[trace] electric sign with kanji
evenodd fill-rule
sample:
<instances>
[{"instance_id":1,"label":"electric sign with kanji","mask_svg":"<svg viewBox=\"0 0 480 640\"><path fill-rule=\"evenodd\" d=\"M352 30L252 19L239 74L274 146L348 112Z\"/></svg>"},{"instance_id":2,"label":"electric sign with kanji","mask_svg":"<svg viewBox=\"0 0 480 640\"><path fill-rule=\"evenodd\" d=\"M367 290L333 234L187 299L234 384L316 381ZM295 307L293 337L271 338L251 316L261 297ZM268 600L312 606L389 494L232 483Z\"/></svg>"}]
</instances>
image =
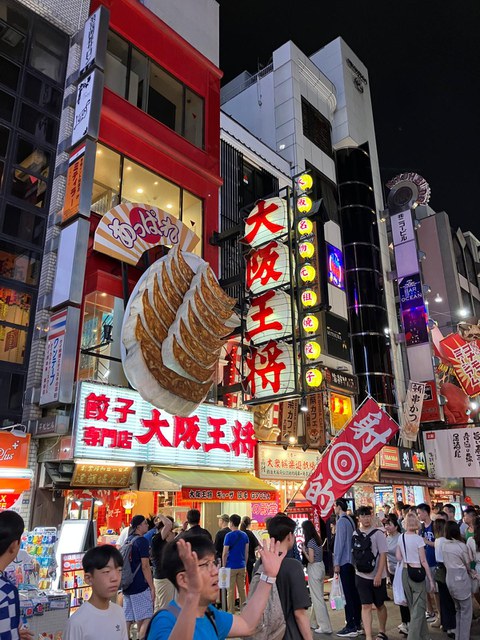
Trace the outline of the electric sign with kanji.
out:
<instances>
[{"instance_id":1,"label":"electric sign with kanji","mask_svg":"<svg viewBox=\"0 0 480 640\"><path fill-rule=\"evenodd\" d=\"M79 386L74 425L74 459L98 459L112 461L131 461L141 464L153 464L243 470L252 470L256 443L251 413L203 403L188 417L173 416L152 406L131 389L103 385L83 381Z\"/></svg>"}]
</instances>

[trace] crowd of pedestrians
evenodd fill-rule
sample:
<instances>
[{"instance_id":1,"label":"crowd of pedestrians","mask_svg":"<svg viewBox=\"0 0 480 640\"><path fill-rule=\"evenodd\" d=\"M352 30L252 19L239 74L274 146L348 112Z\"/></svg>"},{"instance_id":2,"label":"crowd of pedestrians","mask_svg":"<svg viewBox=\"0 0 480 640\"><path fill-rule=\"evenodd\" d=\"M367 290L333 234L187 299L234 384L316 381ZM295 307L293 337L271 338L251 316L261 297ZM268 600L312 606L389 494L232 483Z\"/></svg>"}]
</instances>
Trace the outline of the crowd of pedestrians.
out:
<instances>
[{"instance_id":1,"label":"crowd of pedestrians","mask_svg":"<svg viewBox=\"0 0 480 640\"><path fill-rule=\"evenodd\" d=\"M298 524L282 512L267 521L265 532L253 533L249 516L220 514L215 538L200 525L200 511L191 509L181 531L171 517L158 515L153 529L148 530L148 520L136 514L117 547L106 545L93 548L83 556L84 579L92 588L92 596L69 618L63 640L129 640L131 623L136 622L138 640L204 640L231 637L273 638L280 640L312 640L314 633L369 640L387 640L387 583L401 582L402 591L399 632L409 640L429 640L429 626L443 629L449 638L469 639L473 611L472 598L479 598L480 562L480 515L475 507L465 509L461 523L456 521L453 505L438 505L432 510L425 502L414 507L398 503L391 509L388 505L377 515L370 506L361 506L354 515L343 498L335 502L332 578L342 585L345 605L345 627L334 633L325 599L326 566L330 540L324 523L317 529L309 519L302 522L302 544L297 544ZM29 629L20 624L18 591L0 574L0 640L33 640ZM10 511L0 513L0 572L17 556L24 526L20 515ZM220 567L229 568L230 580L227 590L227 611L223 611L218 600ZM373 631L373 611L378 619L376 635ZM248 597L248 586L252 584L252 596Z\"/></svg>"}]
</instances>

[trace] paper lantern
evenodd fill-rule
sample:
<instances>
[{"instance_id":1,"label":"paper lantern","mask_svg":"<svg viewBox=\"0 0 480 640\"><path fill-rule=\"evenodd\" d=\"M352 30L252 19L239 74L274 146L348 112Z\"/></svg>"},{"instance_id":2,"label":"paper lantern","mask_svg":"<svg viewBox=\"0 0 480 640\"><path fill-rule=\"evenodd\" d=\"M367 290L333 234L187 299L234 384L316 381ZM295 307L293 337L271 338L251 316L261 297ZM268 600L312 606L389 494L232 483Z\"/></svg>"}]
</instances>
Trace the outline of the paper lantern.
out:
<instances>
[{"instance_id":1,"label":"paper lantern","mask_svg":"<svg viewBox=\"0 0 480 640\"><path fill-rule=\"evenodd\" d=\"M310 387L316 388L320 386L323 380L323 376L320 370L315 368L311 368L306 371L305 376L306 383Z\"/></svg>"},{"instance_id":2,"label":"paper lantern","mask_svg":"<svg viewBox=\"0 0 480 640\"><path fill-rule=\"evenodd\" d=\"M303 328L306 333L316 333L318 329L319 325L319 321L315 315L308 314L303 318L302 323Z\"/></svg>"},{"instance_id":3,"label":"paper lantern","mask_svg":"<svg viewBox=\"0 0 480 640\"><path fill-rule=\"evenodd\" d=\"M320 344L315 341L309 341L304 344L304 353L307 359L312 360L318 359L321 354L321 348Z\"/></svg>"},{"instance_id":4,"label":"paper lantern","mask_svg":"<svg viewBox=\"0 0 480 640\"><path fill-rule=\"evenodd\" d=\"M306 307L314 307L317 303L317 295L313 289L307 289L301 293L301 301L303 306Z\"/></svg>"},{"instance_id":5,"label":"paper lantern","mask_svg":"<svg viewBox=\"0 0 480 640\"><path fill-rule=\"evenodd\" d=\"M271 340L278 340L286 337L292 334L292 323L291 300L290 295L285 292L280 290L268 291L253 299L246 319L246 337L256 345L265 343Z\"/></svg>"},{"instance_id":6,"label":"paper lantern","mask_svg":"<svg viewBox=\"0 0 480 640\"><path fill-rule=\"evenodd\" d=\"M125 493L121 494L120 498L124 509L127 514L130 514L132 510L136 503L137 497L136 493L130 491Z\"/></svg>"},{"instance_id":7,"label":"paper lantern","mask_svg":"<svg viewBox=\"0 0 480 640\"><path fill-rule=\"evenodd\" d=\"M302 258L312 258L315 252L315 249L313 243L305 241L306 242L301 242L298 249L299 253Z\"/></svg>"},{"instance_id":8,"label":"paper lantern","mask_svg":"<svg viewBox=\"0 0 480 640\"><path fill-rule=\"evenodd\" d=\"M262 347L252 349L250 354L246 357L245 362L247 374L245 380L249 393L255 398L259 398L290 393L295 390L295 372L293 347L287 343L271 341Z\"/></svg>"},{"instance_id":9,"label":"paper lantern","mask_svg":"<svg viewBox=\"0 0 480 640\"><path fill-rule=\"evenodd\" d=\"M301 175L296 179L296 183L298 187L301 191L307 191L312 188L313 184L313 180L312 176L308 173L306 173Z\"/></svg>"},{"instance_id":10,"label":"paper lantern","mask_svg":"<svg viewBox=\"0 0 480 640\"><path fill-rule=\"evenodd\" d=\"M297 199L297 208L299 212L303 213L307 213L311 211L313 204L312 199L307 196L302 196Z\"/></svg>"},{"instance_id":11,"label":"paper lantern","mask_svg":"<svg viewBox=\"0 0 480 640\"><path fill-rule=\"evenodd\" d=\"M308 264L301 266L300 273L300 277L303 282L311 282L315 279L316 275L316 273L315 269L312 265Z\"/></svg>"},{"instance_id":12,"label":"paper lantern","mask_svg":"<svg viewBox=\"0 0 480 640\"><path fill-rule=\"evenodd\" d=\"M253 247L261 246L274 239L286 234L288 231L288 221L287 204L285 200L281 198L276 197L265 200L260 200L245 220L245 235L241 241Z\"/></svg>"},{"instance_id":13,"label":"paper lantern","mask_svg":"<svg viewBox=\"0 0 480 640\"><path fill-rule=\"evenodd\" d=\"M273 241L262 247L254 250L249 253L246 259L246 285L248 290L255 295L269 289L290 283L290 272L289 253L288 246L280 242Z\"/></svg>"},{"instance_id":14,"label":"paper lantern","mask_svg":"<svg viewBox=\"0 0 480 640\"><path fill-rule=\"evenodd\" d=\"M298 222L297 229L298 229L298 233L302 236L307 236L313 233L313 225L312 221L307 218L303 218Z\"/></svg>"}]
</instances>

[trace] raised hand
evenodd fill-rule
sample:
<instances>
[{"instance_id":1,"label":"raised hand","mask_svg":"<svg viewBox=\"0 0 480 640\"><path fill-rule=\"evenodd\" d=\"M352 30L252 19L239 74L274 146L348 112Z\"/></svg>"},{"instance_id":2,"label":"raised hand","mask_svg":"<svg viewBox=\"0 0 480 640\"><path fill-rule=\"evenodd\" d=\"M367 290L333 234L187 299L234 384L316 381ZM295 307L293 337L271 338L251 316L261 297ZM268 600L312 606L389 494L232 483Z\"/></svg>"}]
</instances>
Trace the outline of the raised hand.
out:
<instances>
[{"instance_id":1,"label":"raised hand","mask_svg":"<svg viewBox=\"0 0 480 640\"><path fill-rule=\"evenodd\" d=\"M262 563L264 573L271 577L276 577L280 569L281 564L286 554L286 551L280 551L281 542L276 542L274 538L270 538L268 541L264 541L263 545L259 545L259 553Z\"/></svg>"},{"instance_id":2,"label":"raised hand","mask_svg":"<svg viewBox=\"0 0 480 640\"><path fill-rule=\"evenodd\" d=\"M191 544L183 539L180 539L176 542L179 556L182 561L186 575L189 581L189 592L200 592L202 584L200 572L198 565L198 558L197 553L191 550Z\"/></svg>"}]
</instances>

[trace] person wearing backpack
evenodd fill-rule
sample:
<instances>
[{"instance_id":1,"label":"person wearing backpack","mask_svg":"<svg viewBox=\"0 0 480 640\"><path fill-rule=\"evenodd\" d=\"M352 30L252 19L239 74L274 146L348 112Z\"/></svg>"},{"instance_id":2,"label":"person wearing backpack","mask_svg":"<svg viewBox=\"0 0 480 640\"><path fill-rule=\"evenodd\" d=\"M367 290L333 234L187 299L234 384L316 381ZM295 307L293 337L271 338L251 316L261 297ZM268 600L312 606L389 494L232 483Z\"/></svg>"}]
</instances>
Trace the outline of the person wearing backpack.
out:
<instances>
[{"instance_id":1,"label":"person wearing backpack","mask_svg":"<svg viewBox=\"0 0 480 640\"><path fill-rule=\"evenodd\" d=\"M372 526L372 508L368 506L361 506L357 512L360 525L352 537L352 556L356 575L355 582L362 607L362 621L367 640L373 640L372 631L372 604L376 606L379 623L379 631L375 640L389 640L386 634L387 612L385 601L387 600L386 583L387 572L386 571L387 543L385 535L382 531Z\"/></svg>"},{"instance_id":2,"label":"person wearing backpack","mask_svg":"<svg viewBox=\"0 0 480 640\"><path fill-rule=\"evenodd\" d=\"M249 600L240 614L236 615L218 609L212 606L216 601L218 593L219 561L215 556L215 546L206 536L191 536L183 539L176 539L167 545L164 555L163 568L168 578L174 585L178 593L176 601L171 601L167 609L159 611L152 620L146 635L147 640L223 640L228 637L250 637L254 634L266 606L278 573L285 556L285 552L280 543L272 539L264 543L263 548L258 547L263 570L253 599Z\"/></svg>"},{"instance_id":3,"label":"person wearing backpack","mask_svg":"<svg viewBox=\"0 0 480 640\"><path fill-rule=\"evenodd\" d=\"M362 629L361 624L361 605L358 592L355 586L355 571L352 561L352 537L356 528L356 524L351 516L347 515L348 506L346 500L340 498L335 501L335 513L337 517L333 551L334 573L340 576L340 578L346 601L345 608L345 626L336 635L339 637L357 637L359 633Z\"/></svg>"},{"instance_id":4,"label":"person wearing backpack","mask_svg":"<svg viewBox=\"0 0 480 640\"><path fill-rule=\"evenodd\" d=\"M132 622L136 622L138 629L138 640L144 640L149 622L153 615L153 606L155 599L155 592L150 564L150 553L149 544L144 535L148 529L148 523L143 515L136 515L131 519L130 534L125 543L120 550L123 560L123 568L121 586L123 593L123 607L127 624L127 629L129 634Z\"/></svg>"}]
</instances>

